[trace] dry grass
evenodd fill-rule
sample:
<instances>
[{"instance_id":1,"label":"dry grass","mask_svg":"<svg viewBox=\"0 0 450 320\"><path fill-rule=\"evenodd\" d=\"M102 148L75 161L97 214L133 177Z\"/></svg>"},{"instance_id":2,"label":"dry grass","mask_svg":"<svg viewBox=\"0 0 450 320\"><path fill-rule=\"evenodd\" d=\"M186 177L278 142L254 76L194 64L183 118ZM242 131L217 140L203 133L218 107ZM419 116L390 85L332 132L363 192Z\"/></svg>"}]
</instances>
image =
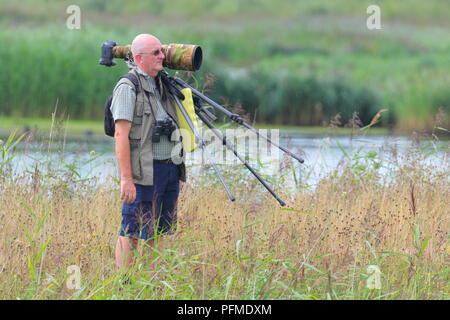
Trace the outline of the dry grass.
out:
<instances>
[{"instance_id":1,"label":"dry grass","mask_svg":"<svg viewBox=\"0 0 450 320\"><path fill-rule=\"evenodd\" d=\"M221 186L204 184L194 187L186 183L179 200L178 230L174 235L161 238L158 247L137 261L133 271L135 282L124 291L119 291L121 275L115 271L114 252L120 220L120 203L115 182L99 185L47 177L38 171L20 176L3 174L0 189L0 299L73 299L142 299L208 299L448 299L448 243L450 192L448 167L435 168L412 161L407 165L399 165L388 174L390 181L377 179L377 174L369 169L359 176L347 165L320 182L314 190L303 189L292 195L282 194L291 210L283 209L257 186L249 189L248 185L240 190L237 202L230 202ZM81 290L69 290L65 284L69 276L66 271L71 264L81 267L82 285ZM368 265L377 265L381 271L381 290L371 290L366 287Z\"/></svg>"}]
</instances>

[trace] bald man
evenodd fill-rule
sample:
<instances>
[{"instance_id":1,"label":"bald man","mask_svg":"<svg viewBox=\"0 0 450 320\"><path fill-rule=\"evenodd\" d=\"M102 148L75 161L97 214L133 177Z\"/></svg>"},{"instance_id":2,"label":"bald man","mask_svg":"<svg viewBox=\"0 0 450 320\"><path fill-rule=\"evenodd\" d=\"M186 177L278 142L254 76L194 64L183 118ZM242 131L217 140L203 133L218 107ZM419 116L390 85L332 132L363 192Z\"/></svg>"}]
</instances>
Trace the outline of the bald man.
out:
<instances>
[{"instance_id":1,"label":"bald man","mask_svg":"<svg viewBox=\"0 0 450 320\"><path fill-rule=\"evenodd\" d=\"M173 156L181 156L176 145L180 143L179 126L173 98L162 83L159 74L163 67L164 54L159 39L150 34L139 34L133 41L131 47L134 63L131 67L130 73L138 80L138 91L130 79L122 77L114 88L111 109L115 122L115 148L120 174L120 197L123 202L121 228L116 247L116 264L120 270L127 270L133 262L133 250L137 249L139 239L143 239L150 247L154 246L155 236L173 232L176 226L176 205L180 187L180 180L185 181L185 163L177 164L172 161Z\"/></svg>"}]
</instances>

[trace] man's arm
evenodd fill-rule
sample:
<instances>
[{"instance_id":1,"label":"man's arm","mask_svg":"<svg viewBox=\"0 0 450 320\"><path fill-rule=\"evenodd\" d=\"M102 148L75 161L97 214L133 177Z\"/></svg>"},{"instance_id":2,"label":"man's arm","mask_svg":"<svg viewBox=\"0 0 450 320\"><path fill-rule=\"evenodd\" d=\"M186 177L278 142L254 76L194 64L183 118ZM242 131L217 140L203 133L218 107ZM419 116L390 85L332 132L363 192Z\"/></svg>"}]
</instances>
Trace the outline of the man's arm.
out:
<instances>
[{"instance_id":1,"label":"man's arm","mask_svg":"<svg viewBox=\"0 0 450 320\"><path fill-rule=\"evenodd\" d=\"M115 150L118 161L119 168L121 177L121 191L120 196L121 200L127 203L133 203L136 197L136 189L133 180L131 164L130 145L128 136L131 128L131 122L127 120L117 120L115 123L115 136L114 136L116 143Z\"/></svg>"}]
</instances>

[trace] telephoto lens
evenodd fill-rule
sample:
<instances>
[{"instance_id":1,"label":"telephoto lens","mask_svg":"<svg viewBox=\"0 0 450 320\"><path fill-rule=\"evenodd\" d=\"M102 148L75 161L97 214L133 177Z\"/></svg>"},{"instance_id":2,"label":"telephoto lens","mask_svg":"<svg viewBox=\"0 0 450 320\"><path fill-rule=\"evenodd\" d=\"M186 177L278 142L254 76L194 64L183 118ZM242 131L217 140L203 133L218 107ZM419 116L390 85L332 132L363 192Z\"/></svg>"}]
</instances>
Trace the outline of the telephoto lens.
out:
<instances>
[{"instance_id":1,"label":"telephoto lens","mask_svg":"<svg viewBox=\"0 0 450 320\"><path fill-rule=\"evenodd\" d=\"M202 63L203 55L201 47L197 45L187 44L180 44L172 43L162 45L162 50L165 57L163 61L164 67L175 70L192 71L196 71L200 69ZM121 46L117 46L115 41L109 40L102 44L100 64L110 67L116 64L113 60L113 58L117 58L126 60L133 61L133 57L131 51L131 45Z\"/></svg>"}]
</instances>

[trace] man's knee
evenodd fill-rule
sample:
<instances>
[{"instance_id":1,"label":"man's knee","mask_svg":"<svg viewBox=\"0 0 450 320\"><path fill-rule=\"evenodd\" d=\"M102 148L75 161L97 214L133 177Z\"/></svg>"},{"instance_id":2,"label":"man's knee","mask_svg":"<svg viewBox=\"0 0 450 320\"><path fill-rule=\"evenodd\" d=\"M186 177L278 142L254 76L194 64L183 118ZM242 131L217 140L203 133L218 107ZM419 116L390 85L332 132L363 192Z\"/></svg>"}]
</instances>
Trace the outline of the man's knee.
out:
<instances>
[{"instance_id":1,"label":"man's knee","mask_svg":"<svg viewBox=\"0 0 450 320\"><path fill-rule=\"evenodd\" d=\"M122 249L123 248L136 249L138 245L138 239L134 238L125 237L123 236L119 236L119 243Z\"/></svg>"}]
</instances>

